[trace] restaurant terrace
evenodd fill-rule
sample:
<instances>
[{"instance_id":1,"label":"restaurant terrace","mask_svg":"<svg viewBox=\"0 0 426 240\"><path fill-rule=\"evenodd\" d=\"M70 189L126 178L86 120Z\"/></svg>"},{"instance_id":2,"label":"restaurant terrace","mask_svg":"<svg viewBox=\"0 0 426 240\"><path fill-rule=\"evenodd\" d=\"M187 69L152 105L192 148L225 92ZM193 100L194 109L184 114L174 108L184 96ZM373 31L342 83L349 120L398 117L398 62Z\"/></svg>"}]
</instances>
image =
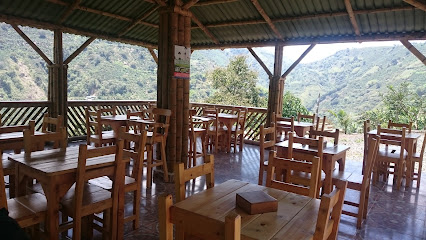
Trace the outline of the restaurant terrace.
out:
<instances>
[{"instance_id":1,"label":"restaurant terrace","mask_svg":"<svg viewBox=\"0 0 426 240\"><path fill-rule=\"evenodd\" d=\"M1 126L0 137L3 165L1 173L8 177L6 195L4 181L0 181L0 207L8 205L10 215L24 213L11 210L17 206L31 211L30 218L16 218L21 228L42 223L43 232L36 227L26 231L36 240L41 236L49 239L91 237L98 239L102 235L90 233L93 227L112 239L173 239L191 235L206 239L323 239L327 234L342 239L426 239L425 189L419 187L423 157L421 153L423 133L411 131L411 124L390 123L382 129L364 122L364 161L360 163L345 160L349 146L338 144L339 129L324 129L325 122L315 116L295 116L291 119L282 118L282 99L286 78L302 59L318 44L348 43L374 41L399 41L426 66L426 57L409 42L415 40L426 40L426 3L420 0L195 0L1 0L0 5L0 21L11 25L48 65L48 101L0 102ZM157 64L157 101L69 101L67 94L69 63L96 39L101 39L135 45L148 49ZM268 108L189 103L190 78L187 63L193 50L247 48L269 76ZM263 191L274 197L278 203L278 211L250 214L236 207L235 192ZM48 56L22 31L21 26L50 30L54 32L53 56ZM305 52L287 69L282 69L283 46L307 45ZM301 156L305 167L295 170L309 172L309 177L295 177L284 191L276 190L279 180L290 181L292 170L280 169L296 161ZM64 57L62 33L86 36L87 40L69 56ZM254 51L255 47L275 47L274 67L270 70ZM99 175L105 177L89 181L93 192L108 199L85 205L86 181ZM396 146L398 157L381 152L381 144ZM279 158L269 155L269 166L264 164L269 152L262 149L270 143ZM345 209L340 219L342 203L359 209L358 213L349 214ZM129 183L120 170L126 164L133 182ZM343 201L346 192L347 197L358 196L358 204ZM199 175L207 175L185 187L185 181ZM44 150L44 141L54 141L54 149ZM293 162L275 166L270 162L279 162L282 157ZM187 58L179 59L174 52L187 52ZM94 147L76 146L83 140ZM323 137L332 138L333 142L323 141ZM352 196L349 189L359 191ZM103 224L94 226L87 221ZM84 204L77 204L79 198Z\"/></svg>"}]
</instances>

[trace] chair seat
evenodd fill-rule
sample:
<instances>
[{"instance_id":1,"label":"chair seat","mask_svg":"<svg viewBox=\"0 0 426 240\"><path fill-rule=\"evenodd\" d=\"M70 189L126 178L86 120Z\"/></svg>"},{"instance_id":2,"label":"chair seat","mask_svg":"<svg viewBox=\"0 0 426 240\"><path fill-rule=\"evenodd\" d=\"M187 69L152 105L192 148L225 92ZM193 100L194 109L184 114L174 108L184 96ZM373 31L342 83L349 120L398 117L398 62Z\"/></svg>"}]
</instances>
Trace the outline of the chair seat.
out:
<instances>
[{"instance_id":1,"label":"chair seat","mask_svg":"<svg viewBox=\"0 0 426 240\"><path fill-rule=\"evenodd\" d=\"M216 131L216 127L214 126L210 126L208 129L209 132L211 132L215 133ZM227 131L226 127L219 127L218 130L219 133L222 133Z\"/></svg>"},{"instance_id":2,"label":"chair seat","mask_svg":"<svg viewBox=\"0 0 426 240\"><path fill-rule=\"evenodd\" d=\"M47 208L47 201L45 196L36 192L35 194L32 194L20 197L7 200L9 216L17 221L22 228L33 225L40 222L44 221Z\"/></svg>"},{"instance_id":3,"label":"chair seat","mask_svg":"<svg viewBox=\"0 0 426 240\"><path fill-rule=\"evenodd\" d=\"M83 211L82 213L84 217L84 210L85 206L91 206L92 210L98 206L102 209L106 209L108 205L112 204L111 192L93 184L86 183L83 192L83 199L82 203L83 207ZM68 191L63 198L61 202L61 211L65 212L66 215L73 217L74 213L74 209L75 183ZM95 206L94 204L99 204Z\"/></svg>"},{"instance_id":4,"label":"chair seat","mask_svg":"<svg viewBox=\"0 0 426 240\"><path fill-rule=\"evenodd\" d=\"M97 178L93 179L90 179L89 182L91 184L106 190L111 190L112 188L112 182L108 177L104 176L102 177ZM136 183L136 181L134 178L127 176L125 176L125 187Z\"/></svg>"},{"instance_id":5,"label":"chair seat","mask_svg":"<svg viewBox=\"0 0 426 240\"><path fill-rule=\"evenodd\" d=\"M391 161L387 159L400 159L400 151L396 149L388 148L382 148L384 149L379 149L377 156L380 160L381 161L386 160ZM407 151L405 149L404 151L403 156L405 159L408 155Z\"/></svg>"},{"instance_id":6,"label":"chair seat","mask_svg":"<svg viewBox=\"0 0 426 240\"><path fill-rule=\"evenodd\" d=\"M332 172L332 178L335 179L344 180L348 180L348 178L354 173L352 172L340 171L337 169Z\"/></svg>"},{"instance_id":7,"label":"chair seat","mask_svg":"<svg viewBox=\"0 0 426 240\"><path fill-rule=\"evenodd\" d=\"M102 134L102 140L112 140L116 137L114 137L114 132L112 131L103 131ZM97 140L101 139L99 137L99 135L92 135L90 137L93 139L97 139Z\"/></svg>"},{"instance_id":8,"label":"chair seat","mask_svg":"<svg viewBox=\"0 0 426 240\"><path fill-rule=\"evenodd\" d=\"M197 134L198 133L202 133L208 131L206 129L200 128L194 128L193 131Z\"/></svg>"}]
</instances>

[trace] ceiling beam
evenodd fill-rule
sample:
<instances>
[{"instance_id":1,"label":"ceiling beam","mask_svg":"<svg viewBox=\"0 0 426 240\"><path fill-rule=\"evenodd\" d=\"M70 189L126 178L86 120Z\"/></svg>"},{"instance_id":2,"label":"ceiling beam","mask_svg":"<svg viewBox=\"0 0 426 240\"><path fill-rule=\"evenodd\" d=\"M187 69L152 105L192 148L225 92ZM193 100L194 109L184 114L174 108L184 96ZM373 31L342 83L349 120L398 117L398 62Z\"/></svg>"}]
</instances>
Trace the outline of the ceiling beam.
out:
<instances>
[{"instance_id":1,"label":"ceiling beam","mask_svg":"<svg viewBox=\"0 0 426 240\"><path fill-rule=\"evenodd\" d=\"M80 0L75 0L72 4L68 5L68 7L64 14L61 17L57 23L60 24L62 24L71 13L77 8L80 3Z\"/></svg>"},{"instance_id":2,"label":"ceiling beam","mask_svg":"<svg viewBox=\"0 0 426 240\"><path fill-rule=\"evenodd\" d=\"M251 0L251 1L256 8L259 13L263 18L275 34L276 36L282 40L283 38L282 36L269 17L259 3L258 0Z\"/></svg>"},{"instance_id":3,"label":"ceiling beam","mask_svg":"<svg viewBox=\"0 0 426 240\"><path fill-rule=\"evenodd\" d=\"M148 48L148 50L152 56L154 60L157 64L158 66L158 57L154 51L153 48Z\"/></svg>"},{"instance_id":4,"label":"ceiling beam","mask_svg":"<svg viewBox=\"0 0 426 240\"><path fill-rule=\"evenodd\" d=\"M103 33L96 33L92 31L77 30L73 28L67 27L61 25L44 22L36 20L31 20L23 18L18 18L18 17L0 14L0 22L4 22L10 24L21 25L38 28L51 30L60 29L64 32L72 34L80 35L102 39L106 40L120 42L140 46L144 47L157 48L157 44L147 42L124 38L115 36L116 35L111 35Z\"/></svg>"},{"instance_id":5,"label":"ceiling beam","mask_svg":"<svg viewBox=\"0 0 426 240\"><path fill-rule=\"evenodd\" d=\"M161 6L167 6L166 2L163 0L154 0L154 2Z\"/></svg>"},{"instance_id":6,"label":"ceiling beam","mask_svg":"<svg viewBox=\"0 0 426 240\"><path fill-rule=\"evenodd\" d=\"M219 42L217 38L202 24L194 14L192 14L192 21L198 25L204 32L204 33L212 39L214 43L219 44Z\"/></svg>"},{"instance_id":7,"label":"ceiling beam","mask_svg":"<svg viewBox=\"0 0 426 240\"><path fill-rule=\"evenodd\" d=\"M142 21L149 16L155 12L161 6L155 6L152 8L139 18L134 20L130 25L121 31L118 35L120 37L128 32L136 26Z\"/></svg>"},{"instance_id":8,"label":"ceiling beam","mask_svg":"<svg viewBox=\"0 0 426 240\"><path fill-rule=\"evenodd\" d=\"M310 51L314 48L316 44L311 44L301 55L286 71L281 77L282 78L286 78L291 72Z\"/></svg>"},{"instance_id":9,"label":"ceiling beam","mask_svg":"<svg viewBox=\"0 0 426 240\"><path fill-rule=\"evenodd\" d=\"M356 35L359 36L361 35L357 21L353 10L351 4L350 0L345 0L345 6L350 19L352 25L354 29Z\"/></svg>"},{"instance_id":10,"label":"ceiling beam","mask_svg":"<svg viewBox=\"0 0 426 240\"><path fill-rule=\"evenodd\" d=\"M405 38L404 40L400 40L401 43L412 53L425 65L426 65L426 57L416 48L407 40Z\"/></svg>"},{"instance_id":11,"label":"ceiling beam","mask_svg":"<svg viewBox=\"0 0 426 240\"><path fill-rule=\"evenodd\" d=\"M62 63L67 64L68 64L76 57L91 43L96 39L95 37L91 37L87 40L76 50Z\"/></svg>"},{"instance_id":12,"label":"ceiling beam","mask_svg":"<svg viewBox=\"0 0 426 240\"><path fill-rule=\"evenodd\" d=\"M217 4L228 3L239 1L240 0L211 0L209 1L205 1L196 3L195 6L204 6Z\"/></svg>"},{"instance_id":13,"label":"ceiling beam","mask_svg":"<svg viewBox=\"0 0 426 240\"><path fill-rule=\"evenodd\" d=\"M188 9L196 4L199 0L191 0L184 4L182 8L184 9Z\"/></svg>"},{"instance_id":14,"label":"ceiling beam","mask_svg":"<svg viewBox=\"0 0 426 240\"><path fill-rule=\"evenodd\" d=\"M405 2L415 7L424 11L426 11L426 3L424 2L425 1L421 2L417 0L402 0Z\"/></svg>"},{"instance_id":15,"label":"ceiling beam","mask_svg":"<svg viewBox=\"0 0 426 240\"><path fill-rule=\"evenodd\" d=\"M305 15L294 17L287 17L283 18L271 19L272 23L282 22L286 22L298 20L303 20L316 19L326 17L348 16L348 11L343 11L341 12L337 12L317 14L313 14ZM355 15L360 14L370 14L388 12L401 11L412 10L416 7L408 6L404 6L406 7L390 8L377 9L365 10L357 10L353 11ZM205 26L209 28L214 27L234 26L239 25L262 24L268 23L264 20L245 20L243 21L238 21L227 23L220 23L206 24ZM195 26L191 28L199 28Z\"/></svg>"},{"instance_id":16,"label":"ceiling beam","mask_svg":"<svg viewBox=\"0 0 426 240\"><path fill-rule=\"evenodd\" d=\"M29 37L15 24L10 24L21 37L37 52L45 61L48 65L52 65L53 64L51 60L47 57Z\"/></svg>"},{"instance_id":17,"label":"ceiling beam","mask_svg":"<svg viewBox=\"0 0 426 240\"><path fill-rule=\"evenodd\" d=\"M271 79L273 75L266 65L254 51L251 47L247 48L252 55L258 62L262 67Z\"/></svg>"},{"instance_id":18,"label":"ceiling beam","mask_svg":"<svg viewBox=\"0 0 426 240\"><path fill-rule=\"evenodd\" d=\"M86 7L84 7L79 5L74 8L77 10L84 11L96 14L113 18L118 19L124 21L131 22L134 20L133 19L116 14L106 12L99 10ZM61 0L45 0L52 3L61 5L66 6L71 5ZM158 28L158 25L147 22L141 21L140 20L138 24L140 24L152 27Z\"/></svg>"}]
</instances>

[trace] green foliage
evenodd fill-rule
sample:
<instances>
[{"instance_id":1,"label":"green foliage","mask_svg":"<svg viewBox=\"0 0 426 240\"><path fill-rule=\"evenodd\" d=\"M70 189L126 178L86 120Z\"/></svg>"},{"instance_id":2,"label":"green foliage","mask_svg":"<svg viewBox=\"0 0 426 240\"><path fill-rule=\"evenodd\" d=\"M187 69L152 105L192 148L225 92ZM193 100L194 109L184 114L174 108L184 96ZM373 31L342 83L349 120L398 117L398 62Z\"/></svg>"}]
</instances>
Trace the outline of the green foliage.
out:
<instances>
[{"instance_id":1,"label":"green foliage","mask_svg":"<svg viewBox=\"0 0 426 240\"><path fill-rule=\"evenodd\" d=\"M297 116L299 112L302 114L308 114L308 110L306 108L302 103L300 98L296 97L295 95L288 91L286 91L283 97L283 110L282 115L285 117Z\"/></svg>"},{"instance_id":2,"label":"green foliage","mask_svg":"<svg viewBox=\"0 0 426 240\"><path fill-rule=\"evenodd\" d=\"M330 112L336 121L337 121L339 128L343 128L345 134L353 132L355 129L355 128L352 117L347 113L343 110L339 110L336 114L334 111L330 110L329 109L329 114Z\"/></svg>"},{"instance_id":3,"label":"green foliage","mask_svg":"<svg viewBox=\"0 0 426 240\"><path fill-rule=\"evenodd\" d=\"M214 90L212 95L208 97L207 102L211 103L231 105L239 105L259 107L266 106L266 98L259 87L256 86L257 73L249 68L248 64L246 62L246 57L242 56L238 56L230 60L230 63L225 67L217 68L210 73L207 78Z\"/></svg>"}]
</instances>

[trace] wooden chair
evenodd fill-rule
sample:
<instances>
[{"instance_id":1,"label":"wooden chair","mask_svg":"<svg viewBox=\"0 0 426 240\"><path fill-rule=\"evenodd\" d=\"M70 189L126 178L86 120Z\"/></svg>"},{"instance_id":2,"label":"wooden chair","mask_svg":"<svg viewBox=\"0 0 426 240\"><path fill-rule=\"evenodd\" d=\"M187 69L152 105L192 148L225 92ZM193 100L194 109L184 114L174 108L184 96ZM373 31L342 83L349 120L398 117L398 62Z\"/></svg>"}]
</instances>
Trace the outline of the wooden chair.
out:
<instances>
[{"instance_id":1,"label":"wooden chair","mask_svg":"<svg viewBox=\"0 0 426 240\"><path fill-rule=\"evenodd\" d=\"M420 186L422 169L422 164L424 157L426 142L426 133L425 133L422 146L420 153L414 153L411 159L412 159L413 165L413 181L416 180L417 182L417 188L421 187ZM414 165L417 161L418 165L417 172L414 172Z\"/></svg>"},{"instance_id":2,"label":"wooden chair","mask_svg":"<svg viewBox=\"0 0 426 240\"><path fill-rule=\"evenodd\" d=\"M196 159L199 157L205 158L207 154L206 144L207 142L207 131L208 125L207 127L208 122L204 122L195 120L193 118L196 114L196 110L194 109L190 109L189 112L189 155L189 163L188 161L187 167L191 167L191 158L192 160L192 166L196 166ZM197 149L197 139L200 138L201 140L201 151L200 153ZM202 127L197 127L197 125L201 126Z\"/></svg>"},{"instance_id":3,"label":"wooden chair","mask_svg":"<svg viewBox=\"0 0 426 240\"><path fill-rule=\"evenodd\" d=\"M20 227L24 228L30 226L37 225L45 220L47 207L47 201L44 195L37 193L32 194L9 199L6 198L5 186L3 169L1 160L0 163L0 209L5 207L8 211L10 217L16 220ZM37 239L36 235L33 239Z\"/></svg>"},{"instance_id":4,"label":"wooden chair","mask_svg":"<svg viewBox=\"0 0 426 240\"><path fill-rule=\"evenodd\" d=\"M267 171L266 186L307 196L313 197L317 197L318 183L318 177L320 170L319 158L314 156L310 160L312 161L302 161L290 159L280 158L276 157L276 152L270 150ZM299 177L297 177L297 181L294 181L293 178L294 174L300 172L308 173L310 175L309 184L305 185L299 184ZM284 171L284 178L281 177L281 171Z\"/></svg>"},{"instance_id":5,"label":"wooden chair","mask_svg":"<svg viewBox=\"0 0 426 240\"><path fill-rule=\"evenodd\" d=\"M265 160L265 152L266 150L270 150L274 151L275 149L276 138L275 133L276 135L275 126L273 122L270 127L266 128L262 124L260 127L260 144L259 148L260 152L260 161L259 174L258 183L259 185L263 185L263 174L267 169L268 163L268 159L266 158ZM266 155L267 157L270 155Z\"/></svg>"},{"instance_id":6,"label":"wooden chair","mask_svg":"<svg viewBox=\"0 0 426 240\"><path fill-rule=\"evenodd\" d=\"M325 129L326 123L326 116L323 116L322 120L319 116L317 118L315 130L319 131L323 131L327 130Z\"/></svg>"},{"instance_id":7,"label":"wooden chair","mask_svg":"<svg viewBox=\"0 0 426 240\"><path fill-rule=\"evenodd\" d=\"M297 121L300 122L303 120L308 120L308 121L313 123L314 125L316 118L315 119L316 115L315 114L311 115L308 115L302 114L299 112L297 116Z\"/></svg>"},{"instance_id":8,"label":"wooden chair","mask_svg":"<svg viewBox=\"0 0 426 240\"><path fill-rule=\"evenodd\" d=\"M321 201L317 219L317 222L313 239L316 240L333 239L337 239L338 228L340 221L344 199L347 183L346 181L336 180L334 184L336 187L334 191L329 194L325 194L321 197Z\"/></svg>"},{"instance_id":9,"label":"wooden chair","mask_svg":"<svg viewBox=\"0 0 426 240\"><path fill-rule=\"evenodd\" d=\"M364 174L364 170L366 163L367 159L366 159L368 152L368 132L372 131L371 130L371 125L370 120L365 120L363 124L363 128L364 146L363 164L362 174Z\"/></svg>"},{"instance_id":10,"label":"wooden chair","mask_svg":"<svg viewBox=\"0 0 426 240\"><path fill-rule=\"evenodd\" d=\"M412 122L406 123L398 123L394 122L391 120L389 120L388 123L388 128L390 129L394 128L401 129L404 127L405 127L407 132L410 133L411 133L412 127Z\"/></svg>"},{"instance_id":11,"label":"wooden chair","mask_svg":"<svg viewBox=\"0 0 426 240\"><path fill-rule=\"evenodd\" d=\"M243 151L244 140L245 124L247 116L248 110L247 108L240 108L242 109L238 109L237 116L237 120L236 124L232 126L231 131L231 136L233 136L231 140L231 148L233 145L234 149L234 153L235 151L236 153L237 145L239 145L239 151Z\"/></svg>"},{"instance_id":12,"label":"wooden chair","mask_svg":"<svg viewBox=\"0 0 426 240\"><path fill-rule=\"evenodd\" d=\"M76 182L65 195L61 202L61 211L67 216L72 217L72 222L61 223L60 230L65 230L73 227L73 239L81 240L82 224L82 218L90 221L85 227L92 226L95 213L103 212L103 228L102 230L107 238L115 239L117 234L118 204L119 201L124 201L119 194L119 190L123 189L124 181L124 173L123 148L123 140L118 140L116 144L111 146L88 149L88 145L82 144L79 147L79 151L78 164L76 176ZM111 191L87 183L88 180L103 176L112 176L113 185ZM101 156L114 158L114 165L109 167L92 165L87 166L87 161L92 158L101 157ZM91 231L87 235L91 236Z\"/></svg>"},{"instance_id":13,"label":"wooden chair","mask_svg":"<svg viewBox=\"0 0 426 240\"><path fill-rule=\"evenodd\" d=\"M340 133L339 129L335 129L335 131L331 132L327 131L323 131L315 130L314 127L311 126L309 132L309 138L315 138L319 136L332 139L333 141L334 146L338 145L339 141L339 137Z\"/></svg>"},{"instance_id":14,"label":"wooden chair","mask_svg":"<svg viewBox=\"0 0 426 240\"><path fill-rule=\"evenodd\" d=\"M344 204L350 206L346 211L345 208L342 212L343 214L351 216L357 218L357 228L360 229L361 228L362 220L366 219L367 215L368 203L369 198L371 177L376 161L376 157L378 152L380 137L376 135L370 135L367 140L368 148L366 159L366 164L364 174L362 175L354 173L347 174L343 173L337 174L340 176L348 176L347 179L343 179L346 177L334 178L332 180L338 179L342 180L347 180L348 182L347 188L359 192L359 198L355 201L351 201L352 198L345 198ZM357 208L357 211L349 211L355 208Z\"/></svg>"},{"instance_id":15,"label":"wooden chair","mask_svg":"<svg viewBox=\"0 0 426 240\"><path fill-rule=\"evenodd\" d=\"M92 144L90 143L94 143L96 147L105 146L103 145L113 144L115 141L114 132L112 131L103 131L103 125L101 120L102 112L105 112L101 110L96 111L92 111L86 108L85 110L86 118L87 144L90 145ZM92 128L94 133L93 135L92 133Z\"/></svg>"},{"instance_id":16,"label":"wooden chair","mask_svg":"<svg viewBox=\"0 0 426 240\"><path fill-rule=\"evenodd\" d=\"M291 118L285 117L280 116L282 115L277 114L276 116L275 114L275 119L276 133L275 133L277 140L276 139L277 142L282 141L282 138L284 132L284 139L285 141L288 137L288 133L290 132L294 132L294 117L289 117ZM279 122L286 122L290 124L288 125L280 124Z\"/></svg>"},{"instance_id":17,"label":"wooden chair","mask_svg":"<svg viewBox=\"0 0 426 240\"><path fill-rule=\"evenodd\" d=\"M176 224L176 235L175 239L180 240L184 239L188 235L196 236L196 239L215 240L241 240L241 216L234 212L230 212L225 218L225 222L210 219L202 215L192 214L184 216L184 220L180 223ZM159 199L159 224L160 240L168 240L173 239L173 224L170 220L174 218L173 204L171 195L162 195Z\"/></svg>"},{"instance_id":18,"label":"wooden chair","mask_svg":"<svg viewBox=\"0 0 426 240\"><path fill-rule=\"evenodd\" d=\"M132 167L130 167L130 161L126 169L131 169L131 173L124 176L124 193L133 192L133 213L129 216L124 216L124 222L132 221L133 225L133 230L139 229L140 203L142 184L142 175L144 163L144 155L146 146L147 132L139 129L139 124L132 122L128 122L129 126L133 127L136 131L126 131L126 126L121 126L119 134L119 139L123 139L125 147L126 146L130 146L132 142L132 148L126 147L123 150L123 157L132 159ZM108 190L112 190L113 182L107 177L103 177L90 180L89 182Z\"/></svg>"},{"instance_id":19,"label":"wooden chair","mask_svg":"<svg viewBox=\"0 0 426 240\"><path fill-rule=\"evenodd\" d=\"M28 129L24 130L24 148L25 154L31 154L31 152L35 151L39 151L43 150L46 142L54 142L53 147L55 148L59 147L63 149L67 148L67 140L66 131L64 127L59 127L56 132L44 132L43 134L31 133L31 130Z\"/></svg>"},{"instance_id":20,"label":"wooden chair","mask_svg":"<svg viewBox=\"0 0 426 240\"><path fill-rule=\"evenodd\" d=\"M203 110L203 116L209 116L209 114L216 114L216 112L220 112L218 111L220 110L214 107L204 107Z\"/></svg>"},{"instance_id":21,"label":"wooden chair","mask_svg":"<svg viewBox=\"0 0 426 240\"><path fill-rule=\"evenodd\" d=\"M214 155L207 155L205 160L203 164L190 168L185 169L184 163L175 164L175 184L176 202L180 202L186 198L186 182L201 176L206 175L206 185L208 189L214 187Z\"/></svg>"},{"instance_id":22,"label":"wooden chair","mask_svg":"<svg viewBox=\"0 0 426 240\"><path fill-rule=\"evenodd\" d=\"M155 123L148 124L148 132L152 132L152 134L147 134L147 171L147 188L150 188L152 184L152 171L154 167L163 166L163 173L164 179L167 183L169 181L166 157L166 152L165 148L167 139L170 122L171 110L167 109L154 108L152 111L154 118ZM159 144L161 159L155 159L153 155L154 149L154 144Z\"/></svg>"},{"instance_id":23,"label":"wooden chair","mask_svg":"<svg viewBox=\"0 0 426 240\"><path fill-rule=\"evenodd\" d=\"M377 155L377 163L374 171L373 178L373 182L376 183L379 177L379 173L385 174L383 178L387 180L387 175L391 173L395 174L396 182L396 187L398 191L401 186L405 167L408 154L405 148L405 140L406 128L402 126L402 130L394 129L383 129L378 124L377 133L380 137L380 144L384 147L379 148L379 151ZM387 167L391 163L395 164L394 172L389 171ZM397 135L397 137L394 136Z\"/></svg>"},{"instance_id":24,"label":"wooden chair","mask_svg":"<svg viewBox=\"0 0 426 240\"><path fill-rule=\"evenodd\" d=\"M219 124L218 117L219 111L217 108L214 112L214 118L210 112L210 118L211 119L208 124L207 134L208 136L207 143L207 147L210 147L210 151L216 153L219 147L219 138L224 137L226 134L226 130L224 127Z\"/></svg>"}]
</instances>

